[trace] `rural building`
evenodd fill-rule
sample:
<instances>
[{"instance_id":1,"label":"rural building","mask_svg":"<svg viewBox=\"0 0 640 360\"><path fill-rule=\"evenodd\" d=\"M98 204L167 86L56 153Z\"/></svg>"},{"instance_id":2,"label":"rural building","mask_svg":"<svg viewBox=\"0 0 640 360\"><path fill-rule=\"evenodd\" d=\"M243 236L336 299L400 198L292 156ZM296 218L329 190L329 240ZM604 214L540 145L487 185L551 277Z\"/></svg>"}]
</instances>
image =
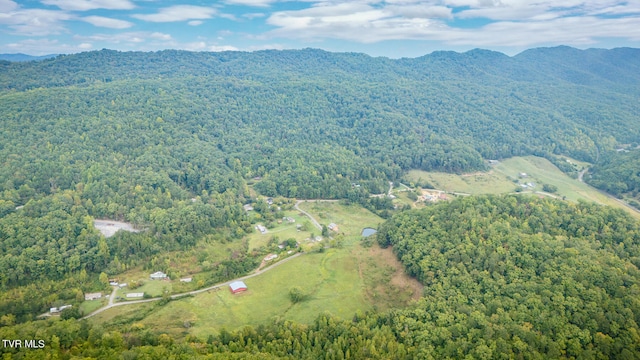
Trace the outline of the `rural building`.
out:
<instances>
[{"instance_id":1,"label":"rural building","mask_svg":"<svg viewBox=\"0 0 640 360\"><path fill-rule=\"evenodd\" d=\"M330 223L327 227L329 230L337 232L338 230L338 225L334 223Z\"/></svg>"},{"instance_id":2,"label":"rural building","mask_svg":"<svg viewBox=\"0 0 640 360\"><path fill-rule=\"evenodd\" d=\"M85 301L95 300L98 299L102 298L102 293L100 292L96 293L86 293L85 296Z\"/></svg>"},{"instance_id":3,"label":"rural building","mask_svg":"<svg viewBox=\"0 0 640 360\"><path fill-rule=\"evenodd\" d=\"M128 293L126 294L126 298L139 298L144 297L144 292L140 292L142 293Z\"/></svg>"},{"instance_id":4,"label":"rural building","mask_svg":"<svg viewBox=\"0 0 640 360\"><path fill-rule=\"evenodd\" d=\"M128 283L122 283L118 285L119 288L123 288L128 286Z\"/></svg>"},{"instance_id":5,"label":"rural building","mask_svg":"<svg viewBox=\"0 0 640 360\"><path fill-rule=\"evenodd\" d=\"M262 225L256 225L255 228L263 234L266 234L267 232L267 228Z\"/></svg>"},{"instance_id":6,"label":"rural building","mask_svg":"<svg viewBox=\"0 0 640 360\"><path fill-rule=\"evenodd\" d=\"M279 256L276 254L271 254L267 255L264 259L264 261L270 261L275 259Z\"/></svg>"},{"instance_id":7,"label":"rural building","mask_svg":"<svg viewBox=\"0 0 640 360\"><path fill-rule=\"evenodd\" d=\"M192 282L192 277L188 277L186 278L181 278L180 281L181 282L189 283Z\"/></svg>"},{"instance_id":8,"label":"rural building","mask_svg":"<svg viewBox=\"0 0 640 360\"><path fill-rule=\"evenodd\" d=\"M290 223L295 223L295 219L294 219L290 217L283 217L283 219L281 220L286 221Z\"/></svg>"},{"instance_id":9,"label":"rural building","mask_svg":"<svg viewBox=\"0 0 640 360\"><path fill-rule=\"evenodd\" d=\"M119 279L110 279L108 280L110 285L113 286L118 286L119 282Z\"/></svg>"},{"instance_id":10,"label":"rural building","mask_svg":"<svg viewBox=\"0 0 640 360\"><path fill-rule=\"evenodd\" d=\"M236 281L229 284L230 290L233 294L239 293L247 290L247 288L246 284L242 281Z\"/></svg>"},{"instance_id":11,"label":"rural building","mask_svg":"<svg viewBox=\"0 0 640 360\"><path fill-rule=\"evenodd\" d=\"M153 280L162 279L166 279L167 277L168 276L164 273L160 271L159 271L150 275L150 278Z\"/></svg>"},{"instance_id":12,"label":"rural building","mask_svg":"<svg viewBox=\"0 0 640 360\"><path fill-rule=\"evenodd\" d=\"M244 210L248 212L249 211L250 211L254 210L253 206L250 204L246 204L244 205L243 206Z\"/></svg>"}]
</instances>

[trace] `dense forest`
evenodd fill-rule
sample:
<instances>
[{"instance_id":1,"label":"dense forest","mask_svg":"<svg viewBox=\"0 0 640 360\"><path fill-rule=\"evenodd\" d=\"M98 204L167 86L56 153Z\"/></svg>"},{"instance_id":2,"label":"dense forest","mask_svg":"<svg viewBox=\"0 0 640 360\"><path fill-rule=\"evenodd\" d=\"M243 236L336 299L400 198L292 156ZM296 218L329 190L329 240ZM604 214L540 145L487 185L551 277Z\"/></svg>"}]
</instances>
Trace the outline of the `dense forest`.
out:
<instances>
[{"instance_id":1,"label":"dense forest","mask_svg":"<svg viewBox=\"0 0 640 360\"><path fill-rule=\"evenodd\" d=\"M640 151L634 143L631 150L620 148L619 151L610 151L605 153L597 164L590 168L585 180L593 186L624 199L631 205L640 210Z\"/></svg>"},{"instance_id":2,"label":"dense forest","mask_svg":"<svg viewBox=\"0 0 640 360\"><path fill-rule=\"evenodd\" d=\"M637 359L640 353L640 229L639 224L622 211L585 203L573 204L556 200L521 196L479 196L465 198L396 214L381 226L376 240L383 246L391 246L409 272L426 285L424 296L411 307L380 313L355 314L351 320L339 319L325 313L309 325L277 320L271 324L212 334L205 339L189 335L181 340L132 322L92 327L84 321L50 321L44 326L31 323L0 328L2 338L44 338L48 346L40 350L3 350L14 353L16 359L81 356L99 358L198 359L364 359L464 359L545 359L568 358L601 359Z\"/></svg>"}]
</instances>

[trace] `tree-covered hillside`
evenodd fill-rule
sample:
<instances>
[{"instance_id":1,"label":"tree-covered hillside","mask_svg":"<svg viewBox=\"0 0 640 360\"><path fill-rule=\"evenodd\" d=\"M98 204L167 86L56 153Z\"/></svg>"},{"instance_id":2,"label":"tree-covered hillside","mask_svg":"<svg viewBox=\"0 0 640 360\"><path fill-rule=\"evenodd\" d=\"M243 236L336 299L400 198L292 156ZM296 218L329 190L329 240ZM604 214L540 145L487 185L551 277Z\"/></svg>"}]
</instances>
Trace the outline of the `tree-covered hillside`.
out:
<instances>
[{"instance_id":1,"label":"tree-covered hillside","mask_svg":"<svg viewBox=\"0 0 640 360\"><path fill-rule=\"evenodd\" d=\"M637 222L621 211L585 203L571 204L554 200L508 196L504 197L469 197L415 211L404 212L395 216L380 227L377 239L382 246L391 246L408 271L425 284L424 297L415 309L392 316L396 329L406 343L421 343L421 358L461 358L467 355L484 358L506 358L522 356L532 358L636 358L640 352L640 296L640 229Z\"/></svg>"},{"instance_id":2,"label":"tree-covered hillside","mask_svg":"<svg viewBox=\"0 0 640 360\"><path fill-rule=\"evenodd\" d=\"M96 51L31 62L0 62L0 302L0 309L11 309L27 320L58 297L39 296L31 302L26 287L47 282L46 294L61 293L68 283L87 291L100 272L115 273L129 266L135 266L162 252L192 248L204 235L227 241L240 238L253 229L241 205L251 202L252 190L267 196L347 199L381 209L394 206L389 202L368 200L368 194L386 192L389 181L397 180L409 169L461 172L485 168L484 160L532 154L550 157L560 154L590 161L615 144L636 142L640 136L638 86L639 49L579 50L564 47L529 51L514 57L478 49L465 53L439 52L413 59L372 58L361 54L338 54L317 50L199 53L181 51L139 52ZM148 231L138 234L120 235L106 243L91 225L91 218L126 220ZM79 275L85 270L90 280L84 282Z\"/></svg>"},{"instance_id":3,"label":"tree-covered hillside","mask_svg":"<svg viewBox=\"0 0 640 360\"><path fill-rule=\"evenodd\" d=\"M640 150L635 147L631 150L619 149L623 151L610 151L604 154L601 160L590 169L588 174L585 178L588 183L598 188L621 198L625 198L630 204L640 210Z\"/></svg>"}]
</instances>

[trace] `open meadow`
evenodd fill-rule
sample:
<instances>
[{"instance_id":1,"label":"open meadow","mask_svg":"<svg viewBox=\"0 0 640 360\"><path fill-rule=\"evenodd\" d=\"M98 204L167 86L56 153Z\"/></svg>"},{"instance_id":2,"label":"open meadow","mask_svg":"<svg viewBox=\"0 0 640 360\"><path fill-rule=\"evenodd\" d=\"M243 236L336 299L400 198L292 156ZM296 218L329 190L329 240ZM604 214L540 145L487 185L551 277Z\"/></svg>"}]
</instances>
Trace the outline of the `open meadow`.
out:
<instances>
[{"instance_id":1,"label":"open meadow","mask_svg":"<svg viewBox=\"0 0 640 360\"><path fill-rule=\"evenodd\" d=\"M371 212L356 205L345 206L336 202L305 202L299 206L311 214L322 224L338 223L338 232L344 240L336 247L307 253L259 275L245 280L248 291L233 295L227 286L158 306L141 317L139 313L128 311L129 306L121 306L110 309L91 319L97 322L136 322L137 326L165 331L177 336L192 334L200 336L225 328L231 330L248 324L255 325L264 324L277 319L293 320L303 323L310 323L321 313L326 312L347 319L353 316L356 312L405 306L422 294L422 287L416 280L406 275L391 249L381 249L376 245L366 249L360 243L362 227L376 227L382 220ZM303 300L296 303L292 302L289 293L294 287L303 293ZM290 224L279 224L272 235L289 231ZM164 281L149 281L142 287L154 285L164 285ZM306 219L297 213L286 216L296 217L296 222ZM319 243L328 245L328 238Z\"/></svg>"},{"instance_id":2,"label":"open meadow","mask_svg":"<svg viewBox=\"0 0 640 360\"><path fill-rule=\"evenodd\" d=\"M546 159L534 156L506 158L494 166L487 172L480 172L459 175L434 172L427 172L419 170L412 170L406 175L407 179L413 182L428 182L436 188L452 193L483 194L496 194L513 193L519 188L522 193L542 193L543 183L555 186L558 190L553 194L544 194L573 201L583 200L590 201L623 209L636 218L640 218L640 214L630 209L619 202L607 196L598 190L567 175ZM531 183L533 187L524 188L519 185Z\"/></svg>"}]
</instances>

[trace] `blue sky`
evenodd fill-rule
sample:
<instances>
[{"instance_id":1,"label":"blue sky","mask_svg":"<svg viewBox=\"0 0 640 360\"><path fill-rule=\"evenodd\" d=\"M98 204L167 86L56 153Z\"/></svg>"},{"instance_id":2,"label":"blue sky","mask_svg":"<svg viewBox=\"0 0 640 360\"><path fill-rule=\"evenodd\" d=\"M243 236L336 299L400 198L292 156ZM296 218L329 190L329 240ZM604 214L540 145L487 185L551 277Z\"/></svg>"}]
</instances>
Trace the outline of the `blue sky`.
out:
<instances>
[{"instance_id":1,"label":"blue sky","mask_svg":"<svg viewBox=\"0 0 640 360\"><path fill-rule=\"evenodd\" d=\"M149 51L165 49L179 49L205 51L317 48L333 51L350 51L395 58L420 56L436 50L464 51L475 48L493 49L512 55L531 47L566 45L582 48L640 47L640 0L570 0L564 1L542 0L529 1L519 0L308 0L299 1L277 0L231 0L215 1L193 0L159 1L153 0L0 0L0 53L25 53L35 55L58 53L73 53L107 48L125 51L134 50Z\"/></svg>"}]
</instances>

